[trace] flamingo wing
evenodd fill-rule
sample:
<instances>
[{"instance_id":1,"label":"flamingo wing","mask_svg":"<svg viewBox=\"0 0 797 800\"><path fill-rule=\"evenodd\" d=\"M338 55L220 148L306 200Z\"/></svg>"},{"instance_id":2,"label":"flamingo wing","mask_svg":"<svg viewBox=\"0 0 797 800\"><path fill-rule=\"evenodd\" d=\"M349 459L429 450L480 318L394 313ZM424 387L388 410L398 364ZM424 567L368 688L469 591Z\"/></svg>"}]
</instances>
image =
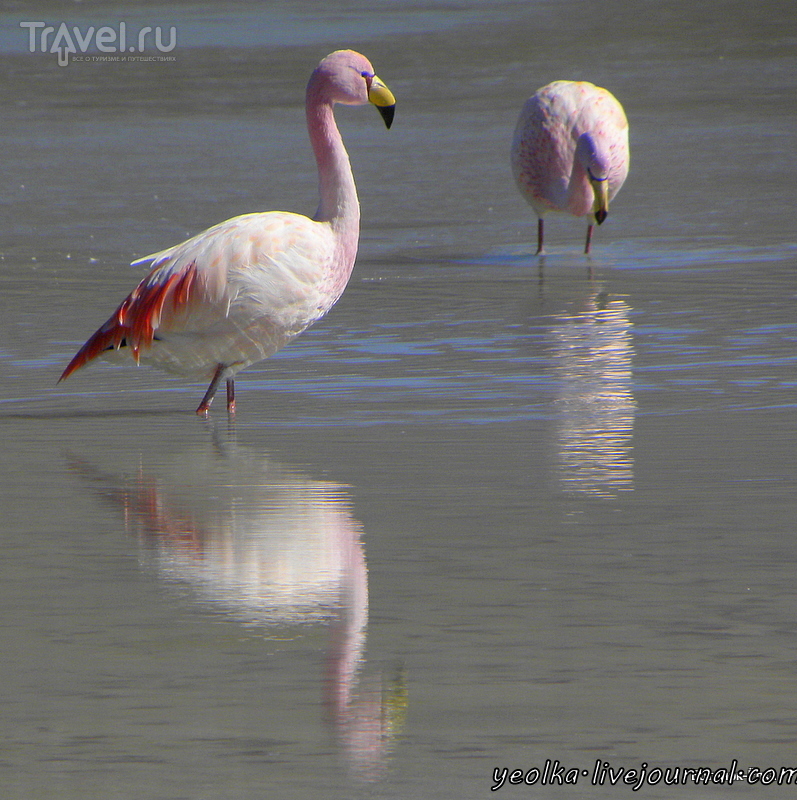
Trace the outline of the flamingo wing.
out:
<instances>
[{"instance_id":1,"label":"flamingo wing","mask_svg":"<svg viewBox=\"0 0 797 800\"><path fill-rule=\"evenodd\" d=\"M526 101L519 117L515 132L512 150L512 162L516 181L521 192L539 215L551 210L562 210L566 207L575 143L571 134L574 105L568 93L560 90L570 82L558 81L540 89Z\"/></svg>"},{"instance_id":2,"label":"flamingo wing","mask_svg":"<svg viewBox=\"0 0 797 800\"><path fill-rule=\"evenodd\" d=\"M142 356L176 372L204 375L224 361L225 347L231 351L226 360L236 362L237 370L276 351L276 346L251 347L258 323L274 340L287 341L325 313L334 301L324 293L334 258L334 244L330 226L296 214L271 212L242 215L217 225L179 245L135 261L133 265L150 264L150 272L74 356L62 374L59 381L102 354L126 347L138 364ZM171 357L168 352L170 339L180 340L181 358ZM199 351L211 341L215 343L206 355ZM235 338L243 340L236 351ZM185 369L181 369L180 358L185 359ZM185 353L192 348L198 352Z\"/></svg>"}]
</instances>

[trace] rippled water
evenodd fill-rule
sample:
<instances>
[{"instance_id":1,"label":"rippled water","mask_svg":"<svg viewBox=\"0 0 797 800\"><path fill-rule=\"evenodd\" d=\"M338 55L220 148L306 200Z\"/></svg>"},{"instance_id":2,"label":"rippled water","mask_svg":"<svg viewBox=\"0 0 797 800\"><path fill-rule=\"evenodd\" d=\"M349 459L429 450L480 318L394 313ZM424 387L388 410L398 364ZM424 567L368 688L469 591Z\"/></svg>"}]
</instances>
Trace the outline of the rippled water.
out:
<instances>
[{"instance_id":1,"label":"rippled water","mask_svg":"<svg viewBox=\"0 0 797 800\"><path fill-rule=\"evenodd\" d=\"M795 469L797 243L789 197L797 171L793 3L661 3L633 16L622 3L525 2L274 6L151 4L126 17L129 27L175 24L179 40L172 63L57 63L55 54L28 53L20 9L0 16L0 59L6 86L0 190L0 421L5 457L0 464L3 741L0 778L8 798L489 797L495 769L519 769L530 782L549 759L575 770L576 786L502 786L498 796L616 796L632 788L591 785L596 761L616 769L793 767L797 734ZM238 419L229 424L222 406L204 423L192 414L203 389L149 370L99 365L54 385L66 361L140 277L127 263L235 214L258 209L314 210L316 188L300 100L309 71L322 55L341 45L365 51L400 100L391 132L365 109L338 112L364 207L361 251L351 284L333 312L278 355L238 376ZM631 124L632 170L586 260L581 223L564 218L547 222L548 256L534 257L535 219L513 186L507 154L516 115L531 90L559 77L587 78L610 88L625 105ZM641 788L647 797L715 797L765 791L747 784L667 787L662 779ZM115 10L82 8L69 25L116 24ZM60 24L63 6L38 4L35 17Z\"/></svg>"}]
</instances>

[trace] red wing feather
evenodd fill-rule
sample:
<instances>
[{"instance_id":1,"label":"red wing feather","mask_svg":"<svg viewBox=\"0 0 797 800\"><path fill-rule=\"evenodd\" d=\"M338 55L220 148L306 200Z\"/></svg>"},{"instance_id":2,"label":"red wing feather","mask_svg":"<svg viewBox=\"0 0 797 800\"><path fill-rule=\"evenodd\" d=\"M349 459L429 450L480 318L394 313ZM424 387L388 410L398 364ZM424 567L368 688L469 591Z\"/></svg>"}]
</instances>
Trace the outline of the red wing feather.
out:
<instances>
[{"instance_id":1,"label":"red wing feather","mask_svg":"<svg viewBox=\"0 0 797 800\"><path fill-rule=\"evenodd\" d=\"M151 345L156 331L160 326L165 304L171 295L171 313L184 308L195 292L197 279L196 265L193 261L179 270L161 277L156 275L162 268L155 268L120 305L114 313L87 341L69 363L59 379L61 381L108 349L119 349L123 343L130 347L134 359L138 363L140 350Z\"/></svg>"}]
</instances>

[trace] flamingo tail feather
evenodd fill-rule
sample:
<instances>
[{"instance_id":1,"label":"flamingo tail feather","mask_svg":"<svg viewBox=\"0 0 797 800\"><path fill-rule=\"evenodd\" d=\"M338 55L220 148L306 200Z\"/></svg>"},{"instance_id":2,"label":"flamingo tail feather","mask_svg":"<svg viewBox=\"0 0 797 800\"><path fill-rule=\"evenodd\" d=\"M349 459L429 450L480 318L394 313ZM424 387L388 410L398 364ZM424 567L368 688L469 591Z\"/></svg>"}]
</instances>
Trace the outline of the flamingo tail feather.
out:
<instances>
[{"instance_id":1,"label":"flamingo tail feather","mask_svg":"<svg viewBox=\"0 0 797 800\"><path fill-rule=\"evenodd\" d=\"M164 316L164 309L171 315L184 308L194 296L197 278L196 262L192 262L180 270L173 273L161 281L151 279L157 270L150 273L120 305L111 317L92 335L71 360L59 378L59 383L107 350L129 345L134 359L138 364L142 348L150 347Z\"/></svg>"}]
</instances>

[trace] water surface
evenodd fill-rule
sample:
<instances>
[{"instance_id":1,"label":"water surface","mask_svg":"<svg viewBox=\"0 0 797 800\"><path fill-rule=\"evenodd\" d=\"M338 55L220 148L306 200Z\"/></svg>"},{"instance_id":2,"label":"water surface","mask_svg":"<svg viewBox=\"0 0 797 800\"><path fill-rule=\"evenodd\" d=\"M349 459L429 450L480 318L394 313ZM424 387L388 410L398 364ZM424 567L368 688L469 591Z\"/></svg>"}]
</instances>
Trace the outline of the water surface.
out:
<instances>
[{"instance_id":1,"label":"water surface","mask_svg":"<svg viewBox=\"0 0 797 800\"><path fill-rule=\"evenodd\" d=\"M28 53L23 11L3 13L0 60L4 76L0 309L2 576L2 781L8 798L490 797L494 768L541 770L550 758L578 771L570 798L632 793L631 787L590 786L593 765L729 768L797 766L795 467L797 388L794 225L789 192L796 176L794 4L664 3L632 16L624 3L552 3L381 3L268 7L150 4L126 18L130 26L176 25L175 61L57 64L56 54ZM203 389L144 369L99 365L55 386L65 362L141 276L126 264L235 214L273 207L312 213L317 190L301 105L306 76L323 54L343 45L363 50L400 100L391 132L367 109L338 110L364 208L361 251L351 284L332 313L277 356L240 374L236 423L219 406L205 423L192 415ZM533 256L535 220L510 179L508 151L516 116L527 94L552 79L570 77L606 85L623 101L631 123L632 169L587 260L579 221L551 219L545 259ZM646 797L714 797L766 791L743 785L670 787L645 785ZM70 25L114 24L121 16L110 6L64 18ZM543 797L563 790L505 785L498 794ZM36 18L60 24L63 6L38 4Z\"/></svg>"}]
</instances>

